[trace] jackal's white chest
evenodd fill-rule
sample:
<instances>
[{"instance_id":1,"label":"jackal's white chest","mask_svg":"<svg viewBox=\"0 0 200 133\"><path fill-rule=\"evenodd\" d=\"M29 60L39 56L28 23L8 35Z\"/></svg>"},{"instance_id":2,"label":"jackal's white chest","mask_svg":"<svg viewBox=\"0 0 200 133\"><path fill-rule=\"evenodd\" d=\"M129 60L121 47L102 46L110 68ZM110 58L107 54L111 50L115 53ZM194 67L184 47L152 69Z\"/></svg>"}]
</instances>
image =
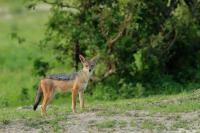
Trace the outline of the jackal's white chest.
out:
<instances>
[{"instance_id":1,"label":"jackal's white chest","mask_svg":"<svg viewBox=\"0 0 200 133\"><path fill-rule=\"evenodd\" d=\"M81 86L80 89L82 90L86 90L86 89L88 85L89 80L91 75L91 73L84 73L83 77L85 78L82 78L86 80L82 80Z\"/></svg>"},{"instance_id":2,"label":"jackal's white chest","mask_svg":"<svg viewBox=\"0 0 200 133\"><path fill-rule=\"evenodd\" d=\"M82 89L85 90L86 90L88 83L88 81L84 82L82 85Z\"/></svg>"}]
</instances>

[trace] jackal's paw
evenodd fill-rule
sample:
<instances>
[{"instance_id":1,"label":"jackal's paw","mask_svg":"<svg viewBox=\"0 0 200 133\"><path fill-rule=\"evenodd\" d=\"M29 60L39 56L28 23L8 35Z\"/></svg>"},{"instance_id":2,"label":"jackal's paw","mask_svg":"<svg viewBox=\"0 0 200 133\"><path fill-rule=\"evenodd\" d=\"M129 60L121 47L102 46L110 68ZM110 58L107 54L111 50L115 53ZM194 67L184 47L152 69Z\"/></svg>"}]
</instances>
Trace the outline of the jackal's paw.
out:
<instances>
[{"instance_id":1,"label":"jackal's paw","mask_svg":"<svg viewBox=\"0 0 200 133\"><path fill-rule=\"evenodd\" d=\"M73 113L76 113L76 110L72 110Z\"/></svg>"},{"instance_id":2,"label":"jackal's paw","mask_svg":"<svg viewBox=\"0 0 200 133\"><path fill-rule=\"evenodd\" d=\"M41 113L42 118L43 117L47 117L47 113Z\"/></svg>"},{"instance_id":3,"label":"jackal's paw","mask_svg":"<svg viewBox=\"0 0 200 133\"><path fill-rule=\"evenodd\" d=\"M82 110L86 109L84 107L80 107L81 111Z\"/></svg>"}]
</instances>

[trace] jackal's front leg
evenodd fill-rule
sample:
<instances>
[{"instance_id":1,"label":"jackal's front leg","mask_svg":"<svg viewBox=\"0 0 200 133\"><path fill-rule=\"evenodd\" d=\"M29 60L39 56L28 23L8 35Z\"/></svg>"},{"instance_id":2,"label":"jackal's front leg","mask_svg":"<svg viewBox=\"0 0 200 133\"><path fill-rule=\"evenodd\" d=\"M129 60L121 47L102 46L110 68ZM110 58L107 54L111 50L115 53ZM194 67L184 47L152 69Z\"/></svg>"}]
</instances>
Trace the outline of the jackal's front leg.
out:
<instances>
[{"instance_id":1,"label":"jackal's front leg","mask_svg":"<svg viewBox=\"0 0 200 133\"><path fill-rule=\"evenodd\" d=\"M47 116L46 109L49 99L49 97L45 95L43 99L43 102L41 108L41 115L43 116Z\"/></svg>"},{"instance_id":2,"label":"jackal's front leg","mask_svg":"<svg viewBox=\"0 0 200 133\"><path fill-rule=\"evenodd\" d=\"M77 93L77 89L73 89L72 92L72 110L74 114L76 111L76 99Z\"/></svg>"},{"instance_id":3,"label":"jackal's front leg","mask_svg":"<svg viewBox=\"0 0 200 133\"><path fill-rule=\"evenodd\" d=\"M84 92L82 91L80 91L79 94L80 107L82 110L84 107L84 96L83 98Z\"/></svg>"}]
</instances>

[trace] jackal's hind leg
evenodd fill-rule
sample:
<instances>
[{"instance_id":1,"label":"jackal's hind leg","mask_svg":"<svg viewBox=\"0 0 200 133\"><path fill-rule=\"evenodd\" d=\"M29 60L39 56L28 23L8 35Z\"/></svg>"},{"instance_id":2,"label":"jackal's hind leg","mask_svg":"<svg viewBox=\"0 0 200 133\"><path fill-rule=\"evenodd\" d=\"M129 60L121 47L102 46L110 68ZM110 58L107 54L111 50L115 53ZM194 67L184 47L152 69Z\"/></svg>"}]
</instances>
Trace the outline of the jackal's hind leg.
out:
<instances>
[{"instance_id":1,"label":"jackal's hind leg","mask_svg":"<svg viewBox=\"0 0 200 133\"><path fill-rule=\"evenodd\" d=\"M83 109L84 107L84 95L83 97L84 93L85 92L81 91L79 92L79 96L80 108Z\"/></svg>"},{"instance_id":2,"label":"jackal's hind leg","mask_svg":"<svg viewBox=\"0 0 200 133\"><path fill-rule=\"evenodd\" d=\"M50 98L49 96L44 96L44 97L41 108L41 115L43 116L47 116L46 109L47 106Z\"/></svg>"}]
</instances>

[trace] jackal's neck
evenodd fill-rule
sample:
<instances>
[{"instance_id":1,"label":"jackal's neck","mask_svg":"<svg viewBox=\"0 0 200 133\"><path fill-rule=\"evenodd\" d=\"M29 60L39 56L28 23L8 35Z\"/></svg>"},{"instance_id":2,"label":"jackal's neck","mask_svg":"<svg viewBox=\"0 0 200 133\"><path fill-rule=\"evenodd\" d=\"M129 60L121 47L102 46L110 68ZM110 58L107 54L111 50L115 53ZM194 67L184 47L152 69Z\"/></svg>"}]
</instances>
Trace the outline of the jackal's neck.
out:
<instances>
[{"instance_id":1,"label":"jackal's neck","mask_svg":"<svg viewBox=\"0 0 200 133\"><path fill-rule=\"evenodd\" d=\"M83 78L81 79L85 80L82 82L87 82L88 81L90 77L90 73L87 71L82 70L79 72L79 76Z\"/></svg>"},{"instance_id":2,"label":"jackal's neck","mask_svg":"<svg viewBox=\"0 0 200 133\"><path fill-rule=\"evenodd\" d=\"M87 76L89 78L90 77L90 73L87 71L82 70L79 72L83 75Z\"/></svg>"}]
</instances>

